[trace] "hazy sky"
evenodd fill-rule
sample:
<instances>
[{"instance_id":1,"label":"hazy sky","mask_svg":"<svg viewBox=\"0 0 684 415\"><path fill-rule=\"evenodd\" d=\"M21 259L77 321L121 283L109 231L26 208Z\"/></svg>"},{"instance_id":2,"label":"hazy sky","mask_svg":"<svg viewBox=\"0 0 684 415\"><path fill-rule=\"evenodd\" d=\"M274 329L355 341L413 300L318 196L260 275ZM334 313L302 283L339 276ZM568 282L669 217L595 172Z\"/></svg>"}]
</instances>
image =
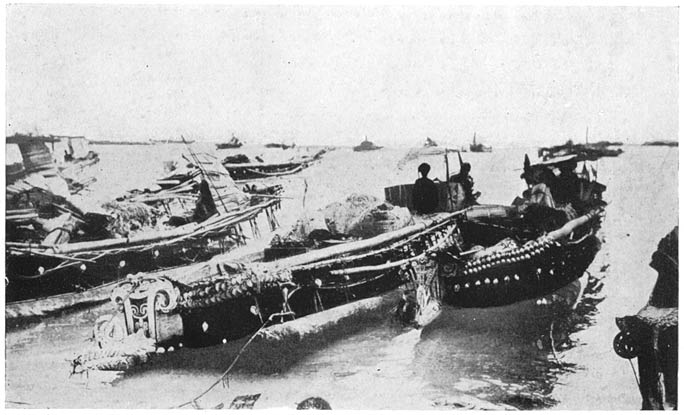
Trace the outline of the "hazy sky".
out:
<instances>
[{"instance_id":1,"label":"hazy sky","mask_svg":"<svg viewBox=\"0 0 684 415\"><path fill-rule=\"evenodd\" d=\"M382 145L414 144L429 136L441 143L465 144L475 132L492 145L556 143L571 138L582 140L588 125L591 139L616 139L628 142L678 138L678 12L676 8L596 8L345 7L117 6L12 5L7 8L6 133L33 131L48 134L82 134L94 139L133 139L190 137L202 140L229 138L232 132L250 142L276 141L346 145L358 143L364 136Z\"/></svg>"}]
</instances>

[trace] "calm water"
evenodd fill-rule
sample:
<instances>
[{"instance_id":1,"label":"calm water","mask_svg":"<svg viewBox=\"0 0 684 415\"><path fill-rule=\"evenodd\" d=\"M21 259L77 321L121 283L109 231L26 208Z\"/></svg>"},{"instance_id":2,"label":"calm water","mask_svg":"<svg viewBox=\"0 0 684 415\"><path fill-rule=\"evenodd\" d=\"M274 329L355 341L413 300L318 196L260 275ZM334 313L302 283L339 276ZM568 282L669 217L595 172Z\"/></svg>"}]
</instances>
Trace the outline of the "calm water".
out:
<instances>
[{"instance_id":1,"label":"calm water","mask_svg":"<svg viewBox=\"0 0 684 415\"><path fill-rule=\"evenodd\" d=\"M530 302L494 309L457 310L447 307L436 321L420 331L399 328L384 310L352 327L342 327L315 344L301 346L267 370L250 362L261 358L249 355L230 377L229 388L219 387L199 402L204 409L231 402L236 395L262 394L254 408L295 407L295 403L311 396L323 396L336 409L439 409L482 408L491 403L519 408L596 409L638 409L641 401L629 363L612 352L612 340L617 331L614 317L636 312L646 301L657 274L647 266L658 241L677 224L678 210L677 185L678 149L628 146L620 157L598 161L599 180L607 184L608 209L602 233L605 243L589 269L592 283L603 283L599 292L585 297L578 312L564 317L542 312ZM202 350L183 349L130 373L112 384L67 375L70 369L66 360L92 346L87 342L94 319L110 309L108 305L72 313L11 329L6 336L6 398L8 407L168 408L191 399L211 384L228 365L244 340ZM304 178L308 186L305 208L313 211L356 192L383 197L383 187L415 181L417 165L426 160L434 167L429 176L446 177L444 156L432 156L399 164L407 150L391 149L356 154L349 149L339 149L327 154L321 162L285 181L286 194L294 198L284 201L280 221L287 226L301 213ZM87 198L105 200L162 175L162 161L173 159L183 146L98 146L102 161L94 168L98 179ZM519 178L524 152L535 150L511 148L484 154L464 154L484 203L510 203L525 187ZM536 347L553 317L569 338L557 346L556 358L547 348ZM248 148L244 152L264 155L264 159L287 158L296 152ZM458 158L450 155L451 171L457 170ZM262 357L281 352L265 348Z\"/></svg>"}]
</instances>

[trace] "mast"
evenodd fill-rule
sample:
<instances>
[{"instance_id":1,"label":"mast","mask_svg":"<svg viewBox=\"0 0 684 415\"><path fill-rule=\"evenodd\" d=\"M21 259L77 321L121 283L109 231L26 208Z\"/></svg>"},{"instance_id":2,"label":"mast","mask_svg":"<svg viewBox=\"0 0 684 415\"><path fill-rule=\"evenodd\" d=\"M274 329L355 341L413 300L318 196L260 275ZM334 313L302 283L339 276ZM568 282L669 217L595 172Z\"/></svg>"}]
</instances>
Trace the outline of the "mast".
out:
<instances>
[{"instance_id":1,"label":"mast","mask_svg":"<svg viewBox=\"0 0 684 415\"><path fill-rule=\"evenodd\" d=\"M588 133L589 129L587 125L585 135L585 143L588 144Z\"/></svg>"},{"instance_id":2,"label":"mast","mask_svg":"<svg viewBox=\"0 0 684 415\"><path fill-rule=\"evenodd\" d=\"M453 198L451 190L451 187L449 183L450 173L449 164L448 153L448 149L445 148L445 152L444 156L446 168L446 180L447 190L449 201L447 209L453 209L452 202L453 204ZM460 159L460 151L459 153L459 161Z\"/></svg>"}]
</instances>

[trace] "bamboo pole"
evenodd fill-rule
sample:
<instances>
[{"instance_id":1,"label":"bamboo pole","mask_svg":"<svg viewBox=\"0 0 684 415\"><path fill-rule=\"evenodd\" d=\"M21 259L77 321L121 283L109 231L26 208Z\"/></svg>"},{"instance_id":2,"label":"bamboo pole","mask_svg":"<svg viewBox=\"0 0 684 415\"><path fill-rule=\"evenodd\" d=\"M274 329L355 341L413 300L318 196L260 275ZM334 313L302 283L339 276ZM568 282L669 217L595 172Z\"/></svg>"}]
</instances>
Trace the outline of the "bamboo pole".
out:
<instances>
[{"instance_id":1,"label":"bamboo pole","mask_svg":"<svg viewBox=\"0 0 684 415\"><path fill-rule=\"evenodd\" d=\"M390 232L371 238L354 242L343 244L339 246L333 246L291 257L279 261L278 265L283 268L289 268L299 266L332 258L338 256L369 249L404 238L412 234L431 227L435 225L455 218L463 214L465 210L459 211L447 214L440 214L438 218Z\"/></svg>"},{"instance_id":2,"label":"bamboo pole","mask_svg":"<svg viewBox=\"0 0 684 415\"><path fill-rule=\"evenodd\" d=\"M556 230L549 233L548 235L549 239L558 240L568 236L577 228L587 223L598 215L601 209L593 209L588 213L582 216L572 220L568 222L562 227Z\"/></svg>"},{"instance_id":3,"label":"bamboo pole","mask_svg":"<svg viewBox=\"0 0 684 415\"><path fill-rule=\"evenodd\" d=\"M356 267L330 271L330 275L346 275L360 273L382 271L398 267L420 259L426 256L428 252L432 251L437 247L443 245L446 240L446 237L438 242L436 245L417 255L412 257L399 260L378 265ZM449 233L453 233L453 226Z\"/></svg>"},{"instance_id":4,"label":"bamboo pole","mask_svg":"<svg viewBox=\"0 0 684 415\"><path fill-rule=\"evenodd\" d=\"M449 183L450 176L449 163L448 155L448 151L445 147L445 152L444 156L446 168L446 180L445 180L447 188L448 198L449 198L448 209L452 209L453 198L450 184Z\"/></svg>"},{"instance_id":5,"label":"bamboo pole","mask_svg":"<svg viewBox=\"0 0 684 415\"><path fill-rule=\"evenodd\" d=\"M440 227L443 224L438 224L420 232L410 236L411 237L398 241L391 245L381 249L351 256L347 256L343 258L335 258L316 263L298 267L297 270L305 270L340 264L344 262L358 261L371 256L382 254L412 241L425 233Z\"/></svg>"}]
</instances>

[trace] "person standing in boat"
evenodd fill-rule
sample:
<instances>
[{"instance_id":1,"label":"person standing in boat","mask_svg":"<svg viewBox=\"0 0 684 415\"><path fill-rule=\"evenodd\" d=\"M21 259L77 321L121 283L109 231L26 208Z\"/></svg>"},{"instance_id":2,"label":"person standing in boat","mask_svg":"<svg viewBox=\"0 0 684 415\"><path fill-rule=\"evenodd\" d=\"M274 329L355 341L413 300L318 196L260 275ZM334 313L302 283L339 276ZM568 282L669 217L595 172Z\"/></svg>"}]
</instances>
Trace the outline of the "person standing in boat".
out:
<instances>
[{"instance_id":1,"label":"person standing in boat","mask_svg":"<svg viewBox=\"0 0 684 415\"><path fill-rule=\"evenodd\" d=\"M580 188L580 180L575 171L577 163L573 160L558 164L558 168L560 173L556 180L556 185L552 190L553 195L556 202L562 204L566 204L576 202L579 196Z\"/></svg>"},{"instance_id":2,"label":"person standing in boat","mask_svg":"<svg viewBox=\"0 0 684 415\"><path fill-rule=\"evenodd\" d=\"M202 222L218 212L207 180L202 179L199 186L199 195L194 213L192 219L195 222Z\"/></svg>"},{"instance_id":3,"label":"person standing in boat","mask_svg":"<svg viewBox=\"0 0 684 415\"><path fill-rule=\"evenodd\" d=\"M473 193L474 185L474 181L471 175L470 177L471 166L468 162L462 164L461 169L458 174L454 175L449 178L449 182L453 183L460 184L463 190L464 196L464 200L463 202L465 206L468 206L476 203L476 199L480 196L480 192Z\"/></svg>"},{"instance_id":4,"label":"person standing in boat","mask_svg":"<svg viewBox=\"0 0 684 415\"><path fill-rule=\"evenodd\" d=\"M417 168L421 176L414 184L413 189L413 207L418 214L427 214L435 212L439 203L438 188L436 184L430 179L427 176L431 168L429 164L423 163Z\"/></svg>"}]
</instances>

